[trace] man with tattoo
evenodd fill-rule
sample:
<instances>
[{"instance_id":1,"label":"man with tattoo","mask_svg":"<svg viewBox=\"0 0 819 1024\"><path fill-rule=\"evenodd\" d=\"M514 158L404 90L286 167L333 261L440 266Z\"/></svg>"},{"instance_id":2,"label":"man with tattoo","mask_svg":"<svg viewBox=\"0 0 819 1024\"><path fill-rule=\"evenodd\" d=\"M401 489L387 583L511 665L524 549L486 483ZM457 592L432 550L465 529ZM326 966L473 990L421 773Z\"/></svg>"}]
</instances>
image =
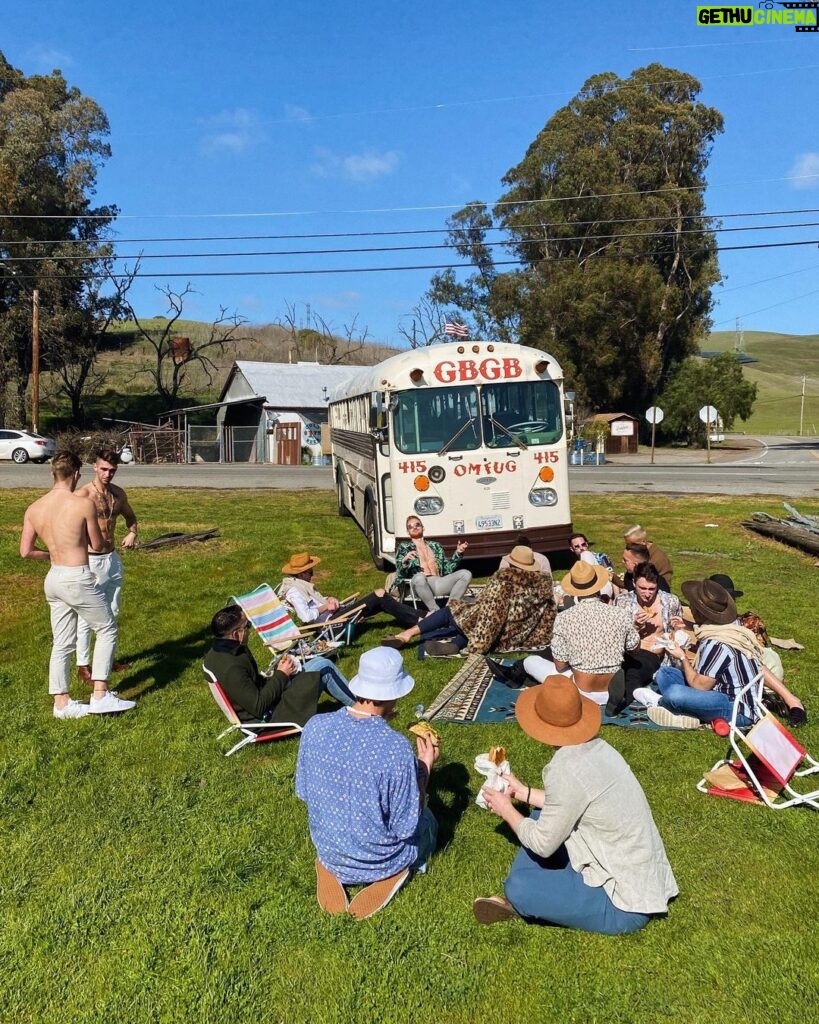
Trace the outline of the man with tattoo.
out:
<instances>
[{"instance_id":1,"label":"man with tattoo","mask_svg":"<svg viewBox=\"0 0 819 1024\"><path fill-rule=\"evenodd\" d=\"M104 449L96 453L93 463L94 479L76 493L93 501L103 542L100 548L89 547L89 567L110 605L115 618L119 616L123 575L122 562L115 549L115 530L118 517L122 515L128 529L121 546L126 550L134 547L137 540L137 519L122 488L112 483L121 460L114 449ZM77 664L79 677L88 684L91 680L91 626L80 616L77 634ZM117 673L126 670L127 664L115 661L111 669Z\"/></svg>"}]
</instances>

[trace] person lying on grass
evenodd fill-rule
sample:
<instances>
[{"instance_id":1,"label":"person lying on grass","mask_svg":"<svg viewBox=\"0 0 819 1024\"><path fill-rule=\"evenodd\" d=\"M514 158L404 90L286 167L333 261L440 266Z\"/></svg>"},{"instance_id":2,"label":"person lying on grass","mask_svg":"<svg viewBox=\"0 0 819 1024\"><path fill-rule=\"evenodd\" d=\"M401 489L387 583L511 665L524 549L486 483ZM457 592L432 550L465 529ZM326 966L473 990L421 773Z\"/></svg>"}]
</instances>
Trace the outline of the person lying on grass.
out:
<instances>
[{"instance_id":1,"label":"person lying on grass","mask_svg":"<svg viewBox=\"0 0 819 1024\"><path fill-rule=\"evenodd\" d=\"M504 793L485 785L482 793L489 810L507 823L522 844L504 884L505 895L475 899L472 909L478 922L484 925L518 918L610 935L639 931L654 917L664 915L678 888L643 790L622 756L597 735L601 725L600 706L582 696L570 678L558 674L521 693L514 709L521 728L531 737L557 749L543 773L543 789L526 786L510 772L501 775L508 785ZM528 818L519 812L513 800L535 809Z\"/></svg>"},{"instance_id":2,"label":"person lying on grass","mask_svg":"<svg viewBox=\"0 0 819 1024\"><path fill-rule=\"evenodd\" d=\"M495 571L472 604L452 599L448 605L430 614L402 633L382 641L383 645L401 649L418 636L423 640L427 654L443 656L456 655L468 645L471 651L478 652L543 649L550 643L556 612L552 595L552 579L541 572L531 548L517 545L507 557L509 567Z\"/></svg>"},{"instance_id":3,"label":"person lying on grass","mask_svg":"<svg viewBox=\"0 0 819 1024\"><path fill-rule=\"evenodd\" d=\"M302 726L315 714L322 689L342 704L351 704L355 701L344 676L334 664L325 658L313 657L302 667L296 659L288 655L282 656L271 675L262 675L247 645L250 624L239 605L228 605L213 616L211 628L214 637L211 648L204 660L204 665L217 678L241 721L253 722L293 722Z\"/></svg>"},{"instance_id":4,"label":"person lying on grass","mask_svg":"<svg viewBox=\"0 0 819 1024\"><path fill-rule=\"evenodd\" d=\"M424 803L428 780L440 753L434 736L417 735L417 758L408 739L391 729L387 722L394 716L397 701L412 690L415 680L405 672L399 652L378 646L362 654L357 673L349 683L357 698L352 706L311 719L301 736L296 775L296 795L307 804L310 835L316 850L317 900L322 909L331 914L349 913L359 920L371 916L386 905L415 871L424 871L437 839L437 821ZM364 886L350 899L346 889L359 886Z\"/></svg>"}]
</instances>

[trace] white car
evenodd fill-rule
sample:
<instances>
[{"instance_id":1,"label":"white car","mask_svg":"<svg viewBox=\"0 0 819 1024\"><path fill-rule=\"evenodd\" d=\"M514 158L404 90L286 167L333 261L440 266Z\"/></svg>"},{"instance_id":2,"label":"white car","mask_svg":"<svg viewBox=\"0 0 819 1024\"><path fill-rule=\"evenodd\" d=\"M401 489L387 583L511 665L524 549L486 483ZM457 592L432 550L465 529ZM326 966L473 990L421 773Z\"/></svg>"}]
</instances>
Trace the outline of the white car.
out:
<instances>
[{"instance_id":1,"label":"white car","mask_svg":"<svg viewBox=\"0 0 819 1024\"><path fill-rule=\"evenodd\" d=\"M19 464L24 464L30 460L36 462L44 462L54 456L56 452L56 444L54 440L25 430L13 430L0 428L0 459L10 459Z\"/></svg>"}]
</instances>

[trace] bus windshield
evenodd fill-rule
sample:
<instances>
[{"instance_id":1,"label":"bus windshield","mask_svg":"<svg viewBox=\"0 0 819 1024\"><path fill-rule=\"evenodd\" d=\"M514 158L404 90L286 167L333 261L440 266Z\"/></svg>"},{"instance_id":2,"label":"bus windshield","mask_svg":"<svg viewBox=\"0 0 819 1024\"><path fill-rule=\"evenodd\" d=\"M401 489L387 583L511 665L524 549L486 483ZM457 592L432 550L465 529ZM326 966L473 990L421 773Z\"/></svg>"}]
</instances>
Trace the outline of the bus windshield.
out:
<instances>
[{"instance_id":1,"label":"bus windshield","mask_svg":"<svg viewBox=\"0 0 819 1024\"><path fill-rule=\"evenodd\" d=\"M558 386L551 381L509 382L484 385L481 390L481 408L486 447L507 447L512 443L510 435L516 438L526 447L554 444L560 440L563 434L560 393Z\"/></svg>"},{"instance_id":2,"label":"bus windshield","mask_svg":"<svg viewBox=\"0 0 819 1024\"><path fill-rule=\"evenodd\" d=\"M476 449L481 445L477 389L473 386L461 387L439 388L400 392L393 418L393 439L398 449L405 454L413 454L437 452L446 447L448 451L467 451Z\"/></svg>"}]
</instances>

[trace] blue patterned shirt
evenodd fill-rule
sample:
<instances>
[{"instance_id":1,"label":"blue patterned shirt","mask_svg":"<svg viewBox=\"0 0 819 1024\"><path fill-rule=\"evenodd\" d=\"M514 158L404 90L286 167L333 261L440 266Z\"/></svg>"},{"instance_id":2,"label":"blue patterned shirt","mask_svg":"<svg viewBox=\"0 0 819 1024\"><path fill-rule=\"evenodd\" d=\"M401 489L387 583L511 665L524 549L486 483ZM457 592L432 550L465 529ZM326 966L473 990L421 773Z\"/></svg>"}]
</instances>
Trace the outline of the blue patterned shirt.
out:
<instances>
[{"instance_id":1,"label":"blue patterned shirt","mask_svg":"<svg viewBox=\"0 0 819 1024\"><path fill-rule=\"evenodd\" d=\"M310 834L321 863L345 885L369 883L389 876L414 863L418 853L417 829L421 810L421 793L419 781L426 771L416 757L409 740L392 729L381 716L361 718L343 709L313 717L306 725L300 741L296 777L296 795L307 804Z\"/></svg>"}]
</instances>

